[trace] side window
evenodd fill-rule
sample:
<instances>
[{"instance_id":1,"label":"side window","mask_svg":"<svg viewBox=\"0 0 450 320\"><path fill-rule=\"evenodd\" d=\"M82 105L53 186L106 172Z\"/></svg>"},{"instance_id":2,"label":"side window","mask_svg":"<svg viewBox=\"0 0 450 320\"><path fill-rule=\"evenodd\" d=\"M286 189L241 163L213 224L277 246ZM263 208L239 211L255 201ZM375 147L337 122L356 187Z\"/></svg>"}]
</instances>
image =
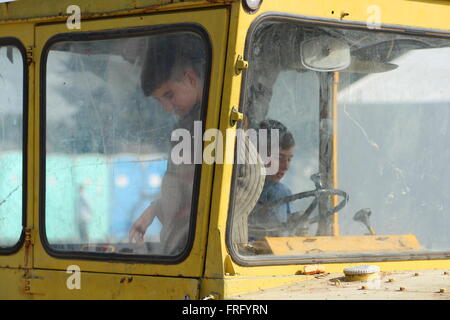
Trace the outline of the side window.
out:
<instances>
[{"instance_id":1,"label":"side window","mask_svg":"<svg viewBox=\"0 0 450 320\"><path fill-rule=\"evenodd\" d=\"M98 40L86 40L81 34L78 40L55 40L48 47L45 73L46 93L45 100L45 234L49 247L58 253L76 252L91 255L177 256L186 251L193 236L196 209L197 182L200 166L188 157L192 148L184 148L181 162L176 151L180 137L188 136L186 142L191 145L195 122L202 124L204 93L209 55L208 44L203 35L195 30L163 32L159 30L157 34L150 34L128 38L116 38L112 35L98 34Z\"/></svg>"},{"instance_id":2,"label":"side window","mask_svg":"<svg viewBox=\"0 0 450 320\"><path fill-rule=\"evenodd\" d=\"M24 60L21 52L16 46L10 45L2 45L2 41L0 38L0 249L10 249L17 244L22 234L23 218L23 173L24 151L23 141L24 137L23 129L24 117L23 111L24 101Z\"/></svg>"}]
</instances>

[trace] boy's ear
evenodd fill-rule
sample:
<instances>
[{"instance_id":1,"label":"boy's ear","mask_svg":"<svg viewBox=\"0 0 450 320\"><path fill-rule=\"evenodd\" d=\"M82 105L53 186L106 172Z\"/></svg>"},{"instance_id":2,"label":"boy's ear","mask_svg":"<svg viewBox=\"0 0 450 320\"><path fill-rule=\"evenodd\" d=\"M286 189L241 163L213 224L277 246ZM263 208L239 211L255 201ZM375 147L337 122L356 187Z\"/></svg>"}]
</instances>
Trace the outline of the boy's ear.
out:
<instances>
[{"instance_id":1,"label":"boy's ear","mask_svg":"<svg viewBox=\"0 0 450 320\"><path fill-rule=\"evenodd\" d=\"M197 74L196 74L194 70L191 69L187 69L189 70L186 70L185 75L189 81L190 84L194 86L197 84L198 80Z\"/></svg>"}]
</instances>

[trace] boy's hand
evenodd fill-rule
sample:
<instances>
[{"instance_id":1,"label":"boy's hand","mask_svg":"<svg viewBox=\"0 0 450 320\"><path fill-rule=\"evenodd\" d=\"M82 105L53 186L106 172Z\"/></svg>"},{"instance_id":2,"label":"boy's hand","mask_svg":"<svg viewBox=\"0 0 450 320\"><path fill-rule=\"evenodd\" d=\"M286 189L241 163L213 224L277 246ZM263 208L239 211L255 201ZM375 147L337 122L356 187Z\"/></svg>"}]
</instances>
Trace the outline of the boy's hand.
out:
<instances>
[{"instance_id":1,"label":"boy's hand","mask_svg":"<svg viewBox=\"0 0 450 320\"><path fill-rule=\"evenodd\" d=\"M152 207L150 207L146 209L136 221L131 228L129 234L129 241L132 242L141 243L141 245L144 241L144 235L149 225L150 225L154 218L153 211Z\"/></svg>"}]
</instances>

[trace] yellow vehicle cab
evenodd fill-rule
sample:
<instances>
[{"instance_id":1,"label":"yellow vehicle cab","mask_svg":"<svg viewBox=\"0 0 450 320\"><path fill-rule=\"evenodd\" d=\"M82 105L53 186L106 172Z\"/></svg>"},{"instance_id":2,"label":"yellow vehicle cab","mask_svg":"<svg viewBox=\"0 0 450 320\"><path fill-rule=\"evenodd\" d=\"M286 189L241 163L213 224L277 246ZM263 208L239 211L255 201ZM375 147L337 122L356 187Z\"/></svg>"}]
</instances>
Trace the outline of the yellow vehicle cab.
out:
<instances>
[{"instance_id":1,"label":"yellow vehicle cab","mask_svg":"<svg viewBox=\"0 0 450 320\"><path fill-rule=\"evenodd\" d=\"M45 0L38 6L26 0L0 2L0 299L450 299L450 171L448 167L450 156L450 3L443 1L378 0L376 4L363 0L139 0L135 1Z\"/></svg>"}]
</instances>

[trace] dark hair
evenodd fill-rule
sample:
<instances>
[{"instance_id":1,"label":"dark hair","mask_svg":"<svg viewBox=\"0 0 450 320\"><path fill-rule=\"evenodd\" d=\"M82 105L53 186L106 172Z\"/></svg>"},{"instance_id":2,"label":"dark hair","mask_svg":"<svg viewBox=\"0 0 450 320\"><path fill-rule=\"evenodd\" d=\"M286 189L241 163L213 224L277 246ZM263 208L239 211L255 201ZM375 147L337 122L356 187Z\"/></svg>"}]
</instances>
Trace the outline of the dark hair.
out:
<instances>
[{"instance_id":1,"label":"dark hair","mask_svg":"<svg viewBox=\"0 0 450 320\"><path fill-rule=\"evenodd\" d=\"M285 125L278 121L277 120L267 119L268 120L261 121L259 125L259 129L267 129L268 133L268 145L270 145L270 130L275 129L279 130L279 145L281 149L289 149L295 146L295 141L293 136L291 132L287 129Z\"/></svg>"},{"instance_id":2,"label":"dark hair","mask_svg":"<svg viewBox=\"0 0 450 320\"><path fill-rule=\"evenodd\" d=\"M205 52L203 40L198 36L192 33L177 33L175 34L168 34L153 36L149 37L147 46L147 50L141 73L141 86L144 93L147 96L151 95L153 91L157 89L165 82L171 79L181 79L186 68L192 68L200 78L203 78L205 57Z\"/></svg>"}]
</instances>

